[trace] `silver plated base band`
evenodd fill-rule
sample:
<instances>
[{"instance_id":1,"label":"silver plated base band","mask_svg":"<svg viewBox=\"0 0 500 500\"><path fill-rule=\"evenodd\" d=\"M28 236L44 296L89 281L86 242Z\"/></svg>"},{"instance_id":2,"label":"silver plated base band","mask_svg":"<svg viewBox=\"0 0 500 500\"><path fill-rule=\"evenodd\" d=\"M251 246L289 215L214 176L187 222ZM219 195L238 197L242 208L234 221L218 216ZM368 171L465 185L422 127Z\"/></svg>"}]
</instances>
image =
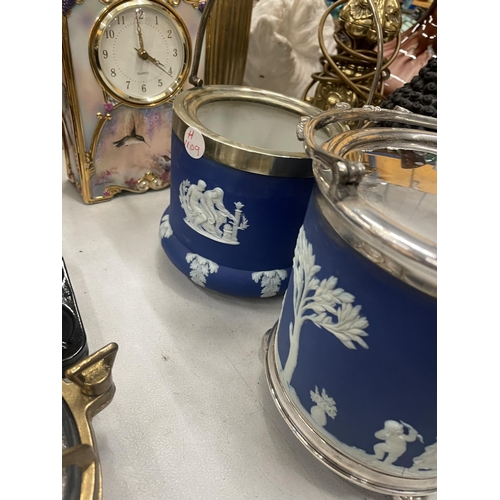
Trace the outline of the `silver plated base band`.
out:
<instances>
[{"instance_id":1,"label":"silver plated base band","mask_svg":"<svg viewBox=\"0 0 500 500\"><path fill-rule=\"evenodd\" d=\"M406 478L390 475L367 467L349 457L325 441L305 420L295 405L288 396L279 377L276 360L275 344L277 327L277 322L271 329L266 332L262 340L262 347L266 354L265 359L266 377L273 401L287 424L296 436L313 455L327 467L345 479L357 485L372 491L386 495L393 500L425 500L428 495L437 491L437 478Z\"/></svg>"}]
</instances>

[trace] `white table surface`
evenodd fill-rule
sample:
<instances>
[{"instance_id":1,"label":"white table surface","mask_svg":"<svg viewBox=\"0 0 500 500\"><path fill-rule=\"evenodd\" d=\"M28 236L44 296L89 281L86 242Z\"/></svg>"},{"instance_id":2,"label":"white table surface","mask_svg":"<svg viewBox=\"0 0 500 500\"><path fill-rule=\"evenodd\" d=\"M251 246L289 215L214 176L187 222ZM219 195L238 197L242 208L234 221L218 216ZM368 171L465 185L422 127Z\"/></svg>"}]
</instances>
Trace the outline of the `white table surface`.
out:
<instances>
[{"instance_id":1,"label":"white table surface","mask_svg":"<svg viewBox=\"0 0 500 500\"><path fill-rule=\"evenodd\" d=\"M68 180L63 166L62 198L63 218L63 254L84 324L91 354L110 342L117 342L119 349L113 370L116 392L113 401L93 421L102 466L104 500L221 499L287 499L382 500L386 497L362 489L337 476L311 455L292 433L274 405L266 382L261 345L262 336L278 319L282 298L248 299L230 297L198 287L172 265L161 248L158 233L160 219L169 202L170 189L142 194L122 194L105 203L85 205L75 187Z\"/></svg>"}]
</instances>

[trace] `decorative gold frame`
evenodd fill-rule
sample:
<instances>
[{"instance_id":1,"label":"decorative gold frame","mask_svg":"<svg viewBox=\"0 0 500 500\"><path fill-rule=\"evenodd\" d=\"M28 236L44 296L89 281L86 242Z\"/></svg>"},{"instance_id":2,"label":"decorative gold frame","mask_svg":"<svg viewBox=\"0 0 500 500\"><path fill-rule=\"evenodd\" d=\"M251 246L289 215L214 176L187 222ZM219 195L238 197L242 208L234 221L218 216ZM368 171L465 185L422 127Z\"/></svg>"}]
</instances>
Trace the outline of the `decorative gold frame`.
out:
<instances>
[{"instance_id":1,"label":"decorative gold frame","mask_svg":"<svg viewBox=\"0 0 500 500\"><path fill-rule=\"evenodd\" d=\"M73 175L68 175L69 180L75 184L82 195L85 202L90 203L92 198L90 192L89 180L85 174L85 147L82 120L80 112L80 107L76 90L69 37L68 23L67 16L62 15L62 59L63 73L65 77L68 102L71 112L71 118L73 123L74 137L76 152L77 167L80 173L80 184L76 183ZM69 170L69 162L67 162L67 167ZM63 127L66 125L63 120Z\"/></svg>"},{"instance_id":2,"label":"decorative gold frame","mask_svg":"<svg viewBox=\"0 0 500 500\"><path fill-rule=\"evenodd\" d=\"M115 393L115 387L112 377L112 368L119 346L115 343L111 343L67 369L65 373L66 378L62 380L62 396L72 415L80 440L80 444L62 451L62 468L74 465L78 466L81 470L80 500L102 500L102 474L94 432L91 425L92 418L110 403Z\"/></svg>"},{"instance_id":3,"label":"decorative gold frame","mask_svg":"<svg viewBox=\"0 0 500 500\"><path fill-rule=\"evenodd\" d=\"M191 61L192 51L188 29L183 20L172 7L158 0L120 0L111 4L99 15L92 28L89 39L89 60L94 76L102 88L115 99L132 107L152 107L168 101L180 91L187 77ZM184 52L184 57L180 73L171 86L155 98L139 98L128 95L113 86L104 74L100 65L98 49L100 40L105 30L118 14L136 6L149 7L170 18L178 32Z\"/></svg>"}]
</instances>

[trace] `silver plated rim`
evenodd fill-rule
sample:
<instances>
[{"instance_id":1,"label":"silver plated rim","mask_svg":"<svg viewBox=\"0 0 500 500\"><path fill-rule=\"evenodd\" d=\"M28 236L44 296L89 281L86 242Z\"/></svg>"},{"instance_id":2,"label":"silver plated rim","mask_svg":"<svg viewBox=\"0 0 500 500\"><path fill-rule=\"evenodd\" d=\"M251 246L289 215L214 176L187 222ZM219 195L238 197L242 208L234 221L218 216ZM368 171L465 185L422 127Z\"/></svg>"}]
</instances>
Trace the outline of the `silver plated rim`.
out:
<instances>
[{"instance_id":1,"label":"silver plated rim","mask_svg":"<svg viewBox=\"0 0 500 500\"><path fill-rule=\"evenodd\" d=\"M203 125L197 117L197 112L200 107L210 103L225 101L233 101L248 102L265 105L297 114L297 125L302 115L315 116L322 112L313 106L294 98L270 91L255 88L224 85L212 85L199 88L194 88L183 91L174 99L172 130L179 139L183 140L186 129L192 127L198 129L205 139L205 151L204 156L227 166L246 171L260 174L281 177L313 177L312 168L312 161L305 151L294 153L282 151L274 151L247 145L220 136ZM344 130L341 126L335 125L329 129L332 134L336 130Z\"/></svg>"},{"instance_id":2,"label":"silver plated rim","mask_svg":"<svg viewBox=\"0 0 500 500\"><path fill-rule=\"evenodd\" d=\"M280 413L289 427L302 444L324 465L337 474L360 487L379 493L396 497L423 498L437 491L437 479L402 478L386 474L367 467L349 457L325 441L304 419L286 393L279 377L276 362L276 354L275 345L278 322L263 336L262 345L265 352L265 361L266 377L272 398Z\"/></svg>"}]
</instances>

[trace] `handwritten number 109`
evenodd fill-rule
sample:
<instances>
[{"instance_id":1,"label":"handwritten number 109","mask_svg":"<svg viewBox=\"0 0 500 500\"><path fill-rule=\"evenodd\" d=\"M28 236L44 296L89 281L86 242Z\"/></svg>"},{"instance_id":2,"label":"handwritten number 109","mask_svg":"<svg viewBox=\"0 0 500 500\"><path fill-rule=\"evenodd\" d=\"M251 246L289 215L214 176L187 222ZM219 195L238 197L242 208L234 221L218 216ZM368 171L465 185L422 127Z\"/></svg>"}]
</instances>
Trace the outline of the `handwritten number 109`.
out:
<instances>
[{"instance_id":1,"label":"handwritten number 109","mask_svg":"<svg viewBox=\"0 0 500 500\"><path fill-rule=\"evenodd\" d=\"M185 143L185 146L186 150L194 152L198 153L197 154L196 156L200 156L200 149L199 145L198 145L191 143L189 139L186 139L184 145Z\"/></svg>"}]
</instances>

